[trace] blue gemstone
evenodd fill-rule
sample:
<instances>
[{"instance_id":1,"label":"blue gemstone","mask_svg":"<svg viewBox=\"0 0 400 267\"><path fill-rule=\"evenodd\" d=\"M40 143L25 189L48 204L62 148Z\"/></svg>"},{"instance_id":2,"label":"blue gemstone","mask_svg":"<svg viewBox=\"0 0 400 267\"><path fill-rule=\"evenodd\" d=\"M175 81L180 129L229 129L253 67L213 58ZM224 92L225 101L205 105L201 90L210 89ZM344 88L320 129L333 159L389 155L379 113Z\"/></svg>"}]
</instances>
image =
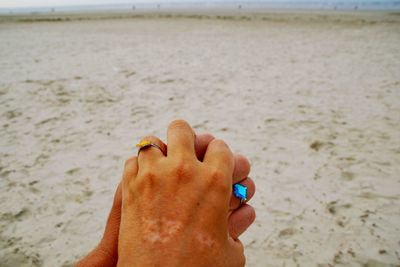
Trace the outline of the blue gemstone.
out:
<instances>
[{"instance_id":1,"label":"blue gemstone","mask_svg":"<svg viewBox=\"0 0 400 267\"><path fill-rule=\"evenodd\" d=\"M247 200L247 187L240 184L235 184L233 187L233 193L235 196L236 197L240 199Z\"/></svg>"}]
</instances>

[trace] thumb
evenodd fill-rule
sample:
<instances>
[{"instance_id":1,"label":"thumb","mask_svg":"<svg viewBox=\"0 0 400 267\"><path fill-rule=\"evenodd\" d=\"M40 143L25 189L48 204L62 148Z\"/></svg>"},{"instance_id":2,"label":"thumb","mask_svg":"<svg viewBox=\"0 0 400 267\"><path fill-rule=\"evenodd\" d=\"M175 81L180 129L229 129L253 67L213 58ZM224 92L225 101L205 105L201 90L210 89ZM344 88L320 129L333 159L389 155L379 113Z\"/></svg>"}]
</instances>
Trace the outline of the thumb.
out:
<instances>
[{"instance_id":1,"label":"thumb","mask_svg":"<svg viewBox=\"0 0 400 267\"><path fill-rule=\"evenodd\" d=\"M118 240L121 217L122 195L121 182L118 186L114 196L112 207L108 217L105 229L102 240L101 239L100 245L104 250L109 251L112 256L118 257Z\"/></svg>"},{"instance_id":2,"label":"thumb","mask_svg":"<svg viewBox=\"0 0 400 267\"><path fill-rule=\"evenodd\" d=\"M84 258L76 264L76 267L114 267L117 265L118 257L118 240L121 217L122 193L121 184L119 184L115 193L113 202L111 210L108 217L106 226L103 235L102 239L97 247L92 251Z\"/></svg>"}]
</instances>

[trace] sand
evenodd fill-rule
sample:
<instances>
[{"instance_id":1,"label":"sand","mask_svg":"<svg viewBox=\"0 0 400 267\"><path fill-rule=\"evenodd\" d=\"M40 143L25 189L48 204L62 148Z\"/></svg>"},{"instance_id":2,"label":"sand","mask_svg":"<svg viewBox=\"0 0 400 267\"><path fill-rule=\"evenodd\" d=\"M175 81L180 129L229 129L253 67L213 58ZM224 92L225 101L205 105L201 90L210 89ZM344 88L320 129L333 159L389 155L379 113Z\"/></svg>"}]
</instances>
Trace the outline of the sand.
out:
<instances>
[{"instance_id":1,"label":"sand","mask_svg":"<svg viewBox=\"0 0 400 267\"><path fill-rule=\"evenodd\" d=\"M210 132L226 140L234 151L247 155L252 163L251 177L256 181L257 192L252 202L258 214L256 222L241 238L246 247L247 266L400 266L400 17L395 14L277 14L204 16L184 15L124 15L106 19L102 16L55 16L37 20L38 16L1 17L0 29L0 266L70 266L99 242L115 188L119 181L125 159L135 153L134 143L146 134L155 134L165 139L165 129L171 119L184 118L199 132Z\"/></svg>"}]
</instances>

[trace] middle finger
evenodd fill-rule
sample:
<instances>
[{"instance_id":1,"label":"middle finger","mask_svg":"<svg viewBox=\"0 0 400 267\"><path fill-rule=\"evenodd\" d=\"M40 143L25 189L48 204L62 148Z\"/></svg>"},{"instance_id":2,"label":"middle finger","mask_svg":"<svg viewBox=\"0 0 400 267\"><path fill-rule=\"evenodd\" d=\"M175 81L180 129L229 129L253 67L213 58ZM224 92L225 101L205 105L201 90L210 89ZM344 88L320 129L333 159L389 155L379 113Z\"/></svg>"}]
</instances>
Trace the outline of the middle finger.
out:
<instances>
[{"instance_id":1,"label":"middle finger","mask_svg":"<svg viewBox=\"0 0 400 267\"><path fill-rule=\"evenodd\" d=\"M233 180L233 184L237 183L248 177L248 176L250 172L250 163L248 159L244 156L240 154L234 154L234 163ZM203 161L204 155L210 142L216 138L210 134L200 134L195 136L195 147L197 159L200 161Z\"/></svg>"}]
</instances>

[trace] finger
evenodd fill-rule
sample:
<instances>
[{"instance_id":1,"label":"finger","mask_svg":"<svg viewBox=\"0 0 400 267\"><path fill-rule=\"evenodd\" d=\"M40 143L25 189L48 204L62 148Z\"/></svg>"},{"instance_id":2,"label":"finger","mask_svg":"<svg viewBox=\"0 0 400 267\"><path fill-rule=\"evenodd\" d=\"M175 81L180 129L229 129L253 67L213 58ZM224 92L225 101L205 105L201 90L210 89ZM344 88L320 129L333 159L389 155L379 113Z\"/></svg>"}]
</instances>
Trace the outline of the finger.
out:
<instances>
[{"instance_id":1,"label":"finger","mask_svg":"<svg viewBox=\"0 0 400 267\"><path fill-rule=\"evenodd\" d=\"M129 188L129 182L133 180L136 176L138 171L138 166L137 157L135 156L131 156L127 161L126 159L123 173L122 186L123 190L122 191ZM125 192L122 192L122 196L124 193Z\"/></svg>"},{"instance_id":2,"label":"finger","mask_svg":"<svg viewBox=\"0 0 400 267\"><path fill-rule=\"evenodd\" d=\"M227 174L230 179L230 184L232 183L232 179L234 164L234 159L233 155L231 151L225 142L219 139L215 139L210 142L207 148L204 158L203 162L220 171Z\"/></svg>"},{"instance_id":3,"label":"finger","mask_svg":"<svg viewBox=\"0 0 400 267\"><path fill-rule=\"evenodd\" d=\"M144 137L141 142L145 141L149 141L156 146L146 146L148 147L139 148L138 155L138 162L139 166L144 167L145 167L146 163L148 164L154 162L153 160L157 160L157 159L165 157L167 153L167 147L159 138L155 136L150 135L145 137Z\"/></svg>"},{"instance_id":4,"label":"finger","mask_svg":"<svg viewBox=\"0 0 400 267\"><path fill-rule=\"evenodd\" d=\"M168 142L168 156L175 156L177 155L187 157L195 157L195 137L194 132L190 126L186 121L180 120L176 120L171 122L168 128L167 136Z\"/></svg>"},{"instance_id":5,"label":"finger","mask_svg":"<svg viewBox=\"0 0 400 267\"><path fill-rule=\"evenodd\" d=\"M234 158L235 162L234 165L233 179L233 183L237 183L244 179L248 177L251 168L249 160L244 156L240 154L234 154ZM204 155L210 142L216 138L212 135L207 133L206 134L202 134L196 135L195 144L196 155L199 161L203 161L204 157Z\"/></svg>"},{"instance_id":6,"label":"finger","mask_svg":"<svg viewBox=\"0 0 400 267\"><path fill-rule=\"evenodd\" d=\"M113 202L111 210L108 217L106 226L101 243L102 246L108 249L109 248L111 252L117 253L118 237L121 218L122 193L121 184L119 184L115 193ZM115 248L115 250L112 249Z\"/></svg>"},{"instance_id":7,"label":"finger","mask_svg":"<svg viewBox=\"0 0 400 267\"><path fill-rule=\"evenodd\" d=\"M247 198L246 202L248 202L254 195L256 190L254 181L250 178L246 178L246 179L241 181L240 184L241 184L247 187ZM231 211L236 209L240 207L241 206L240 199L233 195L231 196L230 205L230 209Z\"/></svg>"},{"instance_id":8,"label":"finger","mask_svg":"<svg viewBox=\"0 0 400 267\"><path fill-rule=\"evenodd\" d=\"M248 159L244 156L240 154L234 154L234 158L235 162L234 165L233 180L233 184L237 183L248 177L248 176L250 172L250 163Z\"/></svg>"},{"instance_id":9,"label":"finger","mask_svg":"<svg viewBox=\"0 0 400 267\"><path fill-rule=\"evenodd\" d=\"M117 266L117 264L118 258L113 258L105 251L98 247L96 247L96 248L89 253L89 254L74 265L76 267L101 266L104 267L113 267Z\"/></svg>"},{"instance_id":10,"label":"finger","mask_svg":"<svg viewBox=\"0 0 400 267\"><path fill-rule=\"evenodd\" d=\"M118 259L118 240L121 217L122 194L121 187L121 182L118 186L114 196L112 207L108 217L107 222L104 233L99 245L88 255L75 266L97 266L112 267L116 266Z\"/></svg>"},{"instance_id":11,"label":"finger","mask_svg":"<svg viewBox=\"0 0 400 267\"><path fill-rule=\"evenodd\" d=\"M229 211L229 205L232 189L232 179L234 159L231 151L224 141L217 139L213 139L210 143L207 148L204 158L203 163L201 163L202 168L205 168L207 175L203 177L210 188L210 190L206 200L208 204L210 217L213 214L220 219L225 222L225 227L227 227L227 218ZM210 222L211 224L215 224L215 222Z\"/></svg>"},{"instance_id":12,"label":"finger","mask_svg":"<svg viewBox=\"0 0 400 267\"><path fill-rule=\"evenodd\" d=\"M229 233L232 238L236 240L240 235L246 231L249 226L253 223L256 217L256 214L254 209L251 205L244 204L238 209L233 212L230 216L228 220L228 225Z\"/></svg>"},{"instance_id":13,"label":"finger","mask_svg":"<svg viewBox=\"0 0 400 267\"><path fill-rule=\"evenodd\" d=\"M195 136L195 150L197 158L199 161L203 161L204 156L208 146L210 142L214 139L215 139L213 135L209 134L205 133L207 134L200 134Z\"/></svg>"}]
</instances>

